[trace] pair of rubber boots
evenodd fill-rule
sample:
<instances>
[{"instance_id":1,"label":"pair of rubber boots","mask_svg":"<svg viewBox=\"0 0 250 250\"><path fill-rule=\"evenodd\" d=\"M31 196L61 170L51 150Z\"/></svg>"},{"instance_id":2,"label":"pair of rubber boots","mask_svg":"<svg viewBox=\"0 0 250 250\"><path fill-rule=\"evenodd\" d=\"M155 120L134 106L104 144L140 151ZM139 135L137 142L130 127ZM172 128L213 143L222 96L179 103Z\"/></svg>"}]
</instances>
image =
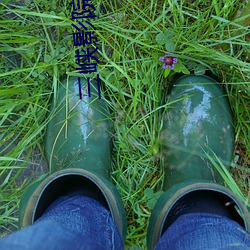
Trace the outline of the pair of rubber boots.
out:
<instances>
[{"instance_id":1,"label":"pair of rubber boots","mask_svg":"<svg viewBox=\"0 0 250 250\"><path fill-rule=\"evenodd\" d=\"M231 209L230 213L235 215L236 219L248 232L250 228L250 216L246 207L240 199L225 186L222 178L215 166L219 159L229 167L232 158L234 143L234 134L231 110L227 99L220 87L214 80L206 76L195 76L191 75L181 77L174 82L168 100L167 110L162 116L162 127L160 136L162 165L165 171L164 184L164 192L153 209L149 224L147 244L149 249L153 249L164 232L176 217L173 213L177 206L181 206L181 201L192 199L197 196L203 199L213 196ZM23 195L20 204L20 228L33 224L41 216L51 203L61 196L76 192L95 198L110 210L113 219L124 242L126 235L126 215L120 195L110 180L112 124L108 108L103 99L99 99L94 85L91 85L91 98L83 89L83 97L80 101L79 94L78 79L73 77L68 81L64 81L51 105L50 120L48 124L45 139L45 151L50 169L50 174L29 187ZM241 214L236 216L236 209Z\"/></svg>"}]
</instances>

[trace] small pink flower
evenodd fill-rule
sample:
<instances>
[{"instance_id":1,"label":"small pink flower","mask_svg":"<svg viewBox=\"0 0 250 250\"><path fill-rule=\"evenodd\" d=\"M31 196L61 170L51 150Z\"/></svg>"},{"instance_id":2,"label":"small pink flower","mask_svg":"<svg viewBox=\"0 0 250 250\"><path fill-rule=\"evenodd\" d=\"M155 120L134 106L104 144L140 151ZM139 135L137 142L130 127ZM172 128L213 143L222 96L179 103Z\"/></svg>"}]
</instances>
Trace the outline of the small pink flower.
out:
<instances>
[{"instance_id":1,"label":"small pink flower","mask_svg":"<svg viewBox=\"0 0 250 250\"><path fill-rule=\"evenodd\" d=\"M178 61L176 57L173 57L168 54L170 53L165 53L165 57L160 57L159 60L160 61L164 63L162 67L163 68L165 69L169 67L171 71L172 70L174 69L174 63L176 63Z\"/></svg>"}]
</instances>

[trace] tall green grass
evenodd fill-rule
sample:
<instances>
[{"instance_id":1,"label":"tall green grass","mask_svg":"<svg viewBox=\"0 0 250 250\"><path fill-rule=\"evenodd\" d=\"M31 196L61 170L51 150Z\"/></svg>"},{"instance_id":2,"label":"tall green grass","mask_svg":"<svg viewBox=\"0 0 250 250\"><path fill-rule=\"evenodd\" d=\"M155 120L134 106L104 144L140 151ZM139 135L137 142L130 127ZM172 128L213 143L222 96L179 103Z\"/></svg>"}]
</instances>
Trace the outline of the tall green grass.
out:
<instances>
[{"instance_id":1,"label":"tall green grass","mask_svg":"<svg viewBox=\"0 0 250 250\"><path fill-rule=\"evenodd\" d=\"M93 4L97 9L97 18L90 21L95 26L98 39L98 59L102 62L97 66L102 82L102 98L105 98L112 112L114 124L113 170L112 178L122 196L126 208L128 224L127 247L145 249L145 239L148 220L153 206L161 192L162 177L162 169L159 164L160 148L158 137L161 126L161 112L167 109L169 104L162 102L166 90L175 72L171 72L165 79L164 72L158 59L168 50L173 50L180 64L179 71L192 72L199 74L210 71L216 75L227 91L234 115L235 127L235 154L232 172L244 198L249 202L250 128L249 120L250 114L249 100L250 94L249 32L249 8L243 0L204 1L194 0L189 1L147 0L122 1L94 0ZM8 233L12 228L7 225L16 225L19 198L24 189L31 180L36 177L32 175L19 179L27 165L38 169L40 161L34 163L34 152L40 151L40 157L43 157L43 137L46 126L49 101L56 93L60 81L70 75L76 75L74 57L75 49L73 45L69 1L63 0L52 1L44 0L26 1L22 6L20 1L6 1L0 3L0 151L0 226L2 234ZM229 180L227 184L233 188L235 184Z\"/></svg>"}]
</instances>

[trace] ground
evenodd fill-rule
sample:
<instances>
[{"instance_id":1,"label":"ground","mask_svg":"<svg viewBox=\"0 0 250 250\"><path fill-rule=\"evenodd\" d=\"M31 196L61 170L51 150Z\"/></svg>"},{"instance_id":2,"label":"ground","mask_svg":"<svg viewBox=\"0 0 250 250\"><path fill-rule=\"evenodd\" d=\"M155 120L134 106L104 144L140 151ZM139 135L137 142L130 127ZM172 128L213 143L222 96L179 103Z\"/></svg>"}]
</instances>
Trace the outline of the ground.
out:
<instances>
[{"instance_id":1,"label":"ground","mask_svg":"<svg viewBox=\"0 0 250 250\"><path fill-rule=\"evenodd\" d=\"M235 127L235 150L231 173L234 178L228 188L235 186L234 179L240 188L245 201L249 206L250 150L250 130L249 126L250 108L250 72L249 49L249 2L244 0L203 1L197 0L174 1L136 0L125 1L93 0L97 17L90 22L96 27L95 33L98 39L97 45L91 44L92 48L98 47L98 71L102 84L102 96L107 102L111 110L114 123L113 173L112 178L122 197L127 212L128 230L126 245L131 248L145 249L146 229L151 210L161 191L162 181L162 168L159 163L160 152L159 135L161 124L161 112L168 109L169 105L163 102L164 94L174 75L179 72L201 74L212 72L225 89L233 111ZM72 35L74 31L72 25L70 1L64 0L23 0L17 1L3 0L0 4L0 117L0 226L1 234L4 235L16 229L20 196L28 185L38 176L49 170L43 152L43 139L45 131L49 104L54 95L61 80L71 75L77 75L74 57L77 48L73 46ZM178 59L172 71L169 67L163 69L159 58L164 56L166 51Z\"/></svg>"}]
</instances>

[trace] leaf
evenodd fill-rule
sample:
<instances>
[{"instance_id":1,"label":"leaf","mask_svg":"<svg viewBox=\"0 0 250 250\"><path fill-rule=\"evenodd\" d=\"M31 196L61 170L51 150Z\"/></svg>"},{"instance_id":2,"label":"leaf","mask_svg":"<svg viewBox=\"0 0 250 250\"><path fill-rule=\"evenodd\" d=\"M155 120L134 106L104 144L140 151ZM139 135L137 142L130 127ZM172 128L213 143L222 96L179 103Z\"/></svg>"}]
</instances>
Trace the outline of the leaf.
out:
<instances>
[{"instance_id":1,"label":"leaf","mask_svg":"<svg viewBox=\"0 0 250 250\"><path fill-rule=\"evenodd\" d=\"M44 61L48 63L49 62L51 61L52 57L49 55L45 55L44 57Z\"/></svg>"},{"instance_id":2,"label":"leaf","mask_svg":"<svg viewBox=\"0 0 250 250\"><path fill-rule=\"evenodd\" d=\"M159 45L163 45L165 42L167 38L165 34L162 32L156 35L156 41Z\"/></svg>"},{"instance_id":3,"label":"leaf","mask_svg":"<svg viewBox=\"0 0 250 250\"><path fill-rule=\"evenodd\" d=\"M178 62L174 64L174 72L176 72L180 73L181 72L185 74L190 74L190 71L180 62Z\"/></svg>"},{"instance_id":4,"label":"leaf","mask_svg":"<svg viewBox=\"0 0 250 250\"><path fill-rule=\"evenodd\" d=\"M147 207L152 210L154 207L157 201L157 199L152 199L147 202Z\"/></svg>"},{"instance_id":5,"label":"leaf","mask_svg":"<svg viewBox=\"0 0 250 250\"><path fill-rule=\"evenodd\" d=\"M170 69L169 67L165 69L164 72L164 76L165 78L169 75L171 70Z\"/></svg>"},{"instance_id":6,"label":"leaf","mask_svg":"<svg viewBox=\"0 0 250 250\"><path fill-rule=\"evenodd\" d=\"M198 64L196 62L190 61L186 63L187 67L192 70L196 68Z\"/></svg>"},{"instance_id":7,"label":"leaf","mask_svg":"<svg viewBox=\"0 0 250 250\"><path fill-rule=\"evenodd\" d=\"M197 66L194 70L194 74L197 75L204 75L207 68L207 67L201 64Z\"/></svg>"},{"instance_id":8,"label":"leaf","mask_svg":"<svg viewBox=\"0 0 250 250\"><path fill-rule=\"evenodd\" d=\"M152 194L152 198L147 202L147 206L149 209L153 209L160 196L165 192L162 191L157 191L157 192Z\"/></svg>"},{"instance_id":9,"label":"leaf","mask_svg":"<svg viewBox=\"0 0 250 250\"><path fill-rule=\"evenodd\" d=\"M153 189L147 188L144 190L144 195L148 198L152 198L154 195L153 191L151 190Z\"/></svg>"},{"instance_id":10,"label":"leaf","mask_svg":"<svg viewBox=\"0 0 250 250\"><path fill-rule=\"evenodd\" d=\"M171 28L169 28L165 30L164 33L166 37L168 40L172 40L174 36L174 30Z\"/></svg>"},{"instance_id":11,"label":"leaf","mask_svg":"<svg viewBox=\"0 0 250 250\"><path fill-rule=\"evenodd\" d=\"M174 33L173 29L169 28L170 29L167 29L163 32L158 33L156 36L156 42L160 45L162 45L166 43L166 42L171 43L173 43L173 39ZM170 51L169 50L167 51L172 52L174 51Z\"/></svg>"},{"instance_id":12,"label":"leaf","mask_svg":"<svg viewBox=\"0 0 250 250\"><path fill-rule=\"evenodd\" d=\"M32 76L36 78L38 75L39 74L35 71L33 71L32 74Z\"/></svg>"},{"instance_id":13,"label":"leaf","mask_svg":"<svg viewBox=\"0 0 250 250\"><path fill-rule=\"evenodd\" d=\"M168 41L170 42L166 42L165 45L166 51L170 52L174 52L175 46L174 42Z\"/></svg>"},{"instance_id":14,"label":"leaf","mask_svg":"<svg viewBox=\"0 0 250 250\"><path fill-rule=\"evenodd\" d=\"M179 62L178 62L174 64L174 72L180 73L181 71L182 73L182 64Z\"/></svg>"},{"instance_id":15,"label":"leaf","mask_svg":"<svg viewBox=\"0 0 250 250\"><path fill-rule=\"evenodd\" d=\"M182 73L189 75L190 73L190 71L184 66L183 70L182 68Z\"/></svg>"}]
</instances>

